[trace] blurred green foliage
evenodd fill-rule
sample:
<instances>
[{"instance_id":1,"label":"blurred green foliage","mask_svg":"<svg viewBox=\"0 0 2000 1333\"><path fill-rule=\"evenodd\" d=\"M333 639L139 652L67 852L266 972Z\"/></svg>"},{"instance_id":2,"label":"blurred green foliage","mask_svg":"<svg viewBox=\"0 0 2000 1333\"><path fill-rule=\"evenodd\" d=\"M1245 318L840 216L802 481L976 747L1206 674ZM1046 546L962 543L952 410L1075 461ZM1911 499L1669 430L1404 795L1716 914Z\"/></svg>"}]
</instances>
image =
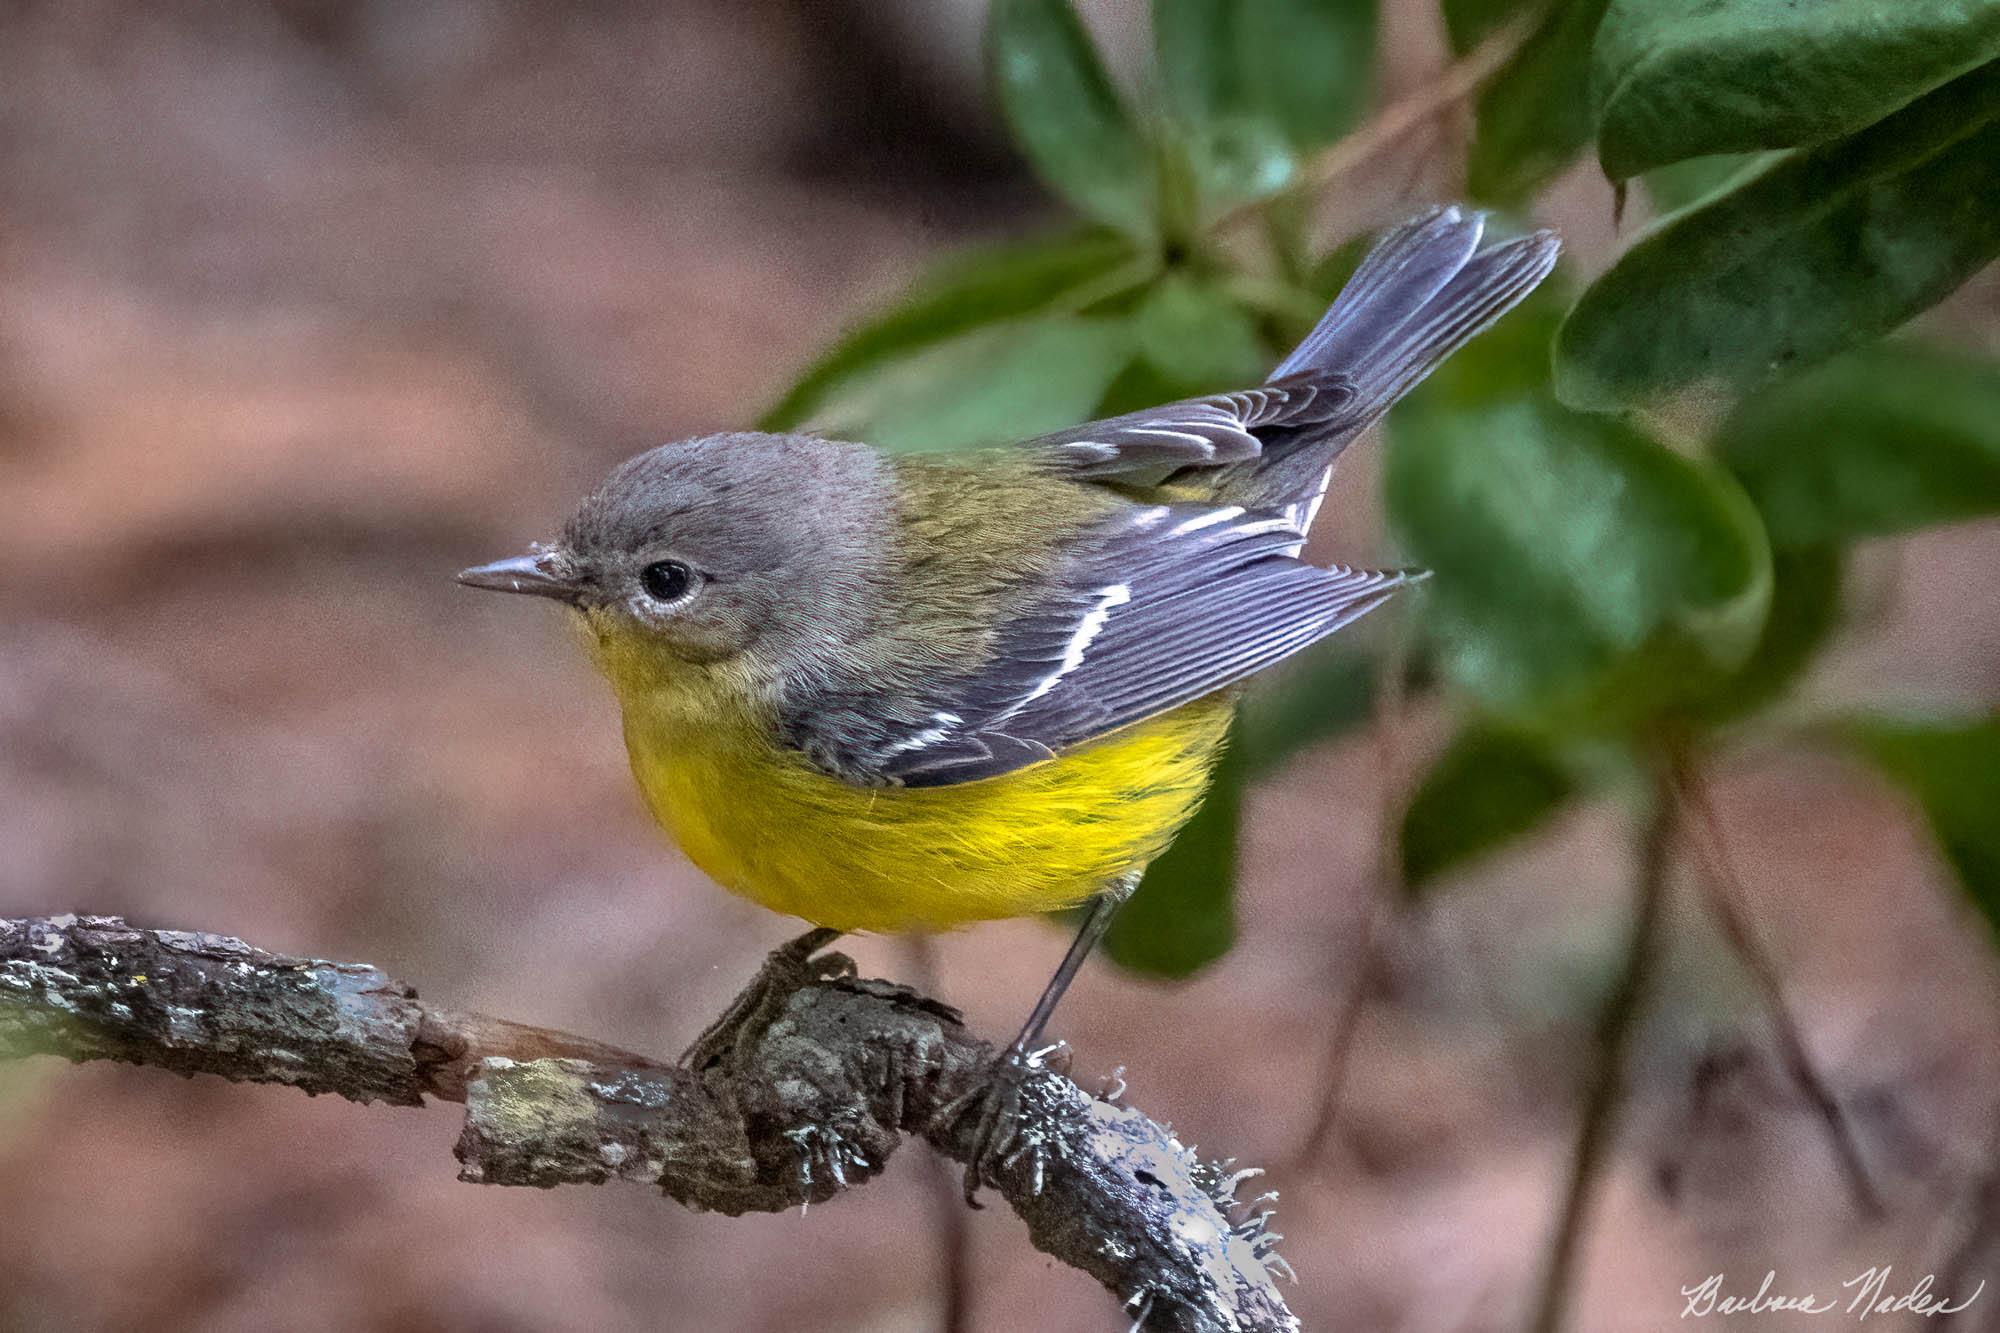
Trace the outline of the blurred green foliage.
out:
<instances>
[{"instance_id":1,"label":"blurred green foliage","mask_svg":"<svg viewBox=\"0 0 2000 1333\"><path fill-rule=\"evenodd\" d=\"M1606 0L1552 4L1529 0L1444 0L1444 17L1454 50L1464 55L1510 23L1531 24L1518 49L1475 98L1475 130L1466 159L1467 190L1480 199L1511 208L1526 205L1534 191L1565 169L1592 141L1593 113L1588 82L1574 77L1588 60Z\"/></svg>"},{"instance_id":2,"label":"blurred green foliage","mask_svg":"<svg viewBox=\"0 0 2000 1333\"><path fill-rule=\"evenodd\" d=\"M1406 883L1434 892L1455 869L1533 832L1569 803L1662 762L1690 763L1785 702L1842 621L1842 577L1853 542L2000 512L2000 372L1992 362L1890 334L2000 254L2000 6L1974 0L1441 0L1444 29L1461 56L1493 42L1495 68L1476 92L1462 170L1471 198L1524 213L1548 181L1591 153L1615 185L1638 177L1658 217L1589 283L1562 272L1391 413L1383 487L1392 533L1436 577L1406 603L1419 622L1406 687L1442 691L1462 730L1416 787L1399 828ZM1255 382L1309 325L1358 260L1368 238L1313 236L1314 157L1359 127L1376 67L1374 0L1153 0L1154 68L1126 90L1111 76L1069 0L992 0L987 47L995 101L1025 159L1080 221L1070 231L952 259L834 346L766 417L767 428L811 426L906 450L997 443L1090 418ZM1125 966L1181 976L1218 957L1232 942L1234 849L1244 782L1367 717L1382 665L1344 641L1324 645L1251 691L1213 797L1118 918L1108 949ZM2000 732L1988 718L1928 724L1849 719L1841 732L1914 795L1975 902L2000 923ZM1657 423L1693 408L1715 425L1706 441L1662 436Z\"/></svg>"},{"instance_id":3,"label":"blurred green foliage","mask_svg":"<svg viewBox=\"0 0 2000 1333\"><path fill-rule=\"evenodd\" d=\"M1560 760L1540 740L1516 734L1475 727L1461 734L1429 771L1408 804L1401 822L1399 851L1405 885L1412 892L1421 891L1445 871L1511 841L1535 827L1564 804L1576 786Z\"/></svg>"},{"instance_id":4,"label":"blurred green foliage","mask_svg":"<svg viewBox=\"0 0 2000 1333\"><path fill-rule=\"evenodd\" d=\"M2000 823L1993 815L2000 807L2000 718L1990 717L1962 722L1902 722L1877 718L1855 725L1851 731L1861 749L1917 799L1938 840L1988 924L2000 929Z\"/></svg>"}]
</instances>

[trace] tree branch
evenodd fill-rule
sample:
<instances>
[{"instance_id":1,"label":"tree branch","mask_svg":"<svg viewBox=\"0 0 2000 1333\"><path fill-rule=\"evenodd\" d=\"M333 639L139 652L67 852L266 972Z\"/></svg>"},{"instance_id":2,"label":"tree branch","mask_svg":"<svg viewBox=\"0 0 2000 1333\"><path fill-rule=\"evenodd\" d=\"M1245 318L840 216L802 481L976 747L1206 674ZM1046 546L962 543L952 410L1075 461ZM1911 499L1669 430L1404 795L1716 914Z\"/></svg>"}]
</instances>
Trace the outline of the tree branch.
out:
<instances>
[{"instance_id":1,"label":"tree branch","mask_svg":"<svg viewBox=\"0 0 2000 1333\"><path fill-rule=\"evenodd\" d=\"M1878 1219L1887 1212L1845 1110L1812 1058L1802 1030L1789 1005L1779 967L1756 932L1749 917L1748 898L1727 854L1721 822L1702 775L1684 758L1676 761L1673 777L1678 799L1695 818L1685 821L1701 872L1700 887L1727 944L1747 969L1765 1005L1785 1067L1823 1125L1838 1171L1863 1218Z\"/></svg>"},{"instance_id":2,"label":"tree branch","mask_svg":"<svg viewBox=\"0 0 2000 1333\"><path fill-rule=\"evenodd\" d=\"M220 935L132 928L116 917L0 919L0 1061L47 1053L75 1061L112 1060L412 1107L429 1098L465 1103L468 1114L456 1151L464 1181L544 1187L619 1179L646 1182L689 1208L736 1214L816 1204L879 1173L905 1133L963 1164L975 1152L973 1119L943 1113L989 1079L995 1051L967 1033L952 1010L888 982L834 978L805 986L741 1063L695 1072L570 1035L434 1007L371 966L282 957ZM1044 1071L1026 1088L1027 1137L1042 1149L1001 1166L995 1187L1026 1223L1035 1246L1100 1280L1156 1331L1296 1330L1266 1266L1278 1266L1261 1218L1235 1219L1235 1176L1204 1162L1141 1112L1091 1097L1058 1072Z\"/></svg>"}]
</instances>

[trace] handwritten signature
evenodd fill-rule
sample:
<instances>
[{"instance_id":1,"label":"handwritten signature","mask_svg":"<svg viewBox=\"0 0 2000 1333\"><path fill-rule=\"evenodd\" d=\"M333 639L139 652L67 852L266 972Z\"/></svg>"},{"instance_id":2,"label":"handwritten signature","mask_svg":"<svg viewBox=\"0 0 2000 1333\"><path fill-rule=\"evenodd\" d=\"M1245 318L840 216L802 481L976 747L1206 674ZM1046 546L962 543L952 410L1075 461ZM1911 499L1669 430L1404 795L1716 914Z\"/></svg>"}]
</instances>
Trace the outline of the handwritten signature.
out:
<instances>
[{"instance_id":1,"label":"handwritten signature","mask_svg":"<svg viewBox=\"0 0 2000 1333\"><path fill-rule=\"evenodd\" d=\"M1925 1317L1956 1314L1970 1306L1984 1292L1984 1279L1962 1302L1932 1290L1936 1276L1927 1273L1906 1291L1890 1291L1891 1266L1871 1267L1841 1283L1845 1298L1807 1291L1789 1294L1772 1291L1777 1279L1774 1271L1767 1271L1754 1295L1732 1294L1725 1290L1726 1273L1711 1274L1698 1284L1680 1289L1686 1302L1681 1319L1725 1315L1788 1312L1811 1314L1845 1313L1860 1321L1872 1315L1910 1313Z\"/></svg>"}]
</instances>

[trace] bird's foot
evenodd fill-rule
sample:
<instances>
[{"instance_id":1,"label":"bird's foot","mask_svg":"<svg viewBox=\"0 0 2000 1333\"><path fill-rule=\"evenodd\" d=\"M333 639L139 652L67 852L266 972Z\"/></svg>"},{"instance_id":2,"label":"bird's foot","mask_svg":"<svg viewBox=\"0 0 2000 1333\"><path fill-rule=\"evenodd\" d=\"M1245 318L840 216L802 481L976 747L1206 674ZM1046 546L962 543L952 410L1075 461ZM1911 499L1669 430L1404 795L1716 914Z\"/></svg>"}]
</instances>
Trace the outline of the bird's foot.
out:
<instances>
[{"instance_id":1,"label":"bird's foot","mask_svg":"<svg viewBox=\"0 0 2000 1333\"><path fill-rule=\"evenodd\" d=\"M737 995L730 1005L680 1056L679 1065L700 1072L723 1064L740 1065L798 990L822 979L855 975L854 961L842 953L818 953L840 935L838 931L822 928L812 930L772 950L752 981Z\"/></svg>"},{"instance_id":2,"label":"bird's foot","mask_svg":"<svg viewBox=\"0 0 2000 1333\"><path fill-rule=\"evenodd\" d=\"M858 1182L880 1170L881 1161L871 1159L862 1143L844 1135L834 1126L814 1124L785 1131L785 1137L797 1155L796 1182L801 1201L800 1213L804 1216L812 1202L821 1201L848 1187L851 1175Z\"/></svg>"},{"instance_id":3,"label":"bird's foot","mask_svg":"<svg viewBox=\"0 0 2000 1333\"><path fill-rule=\"evenodd\" d=\"M997 1174L1027 1163L1030 1193L1040 1194L1051 1140L1048 1127L1054 1110L1034 1094L1048 1079L1068 1073L1069 1053L1066 1044L1060 1042L1035 1050L1010 1049L994 1066L983 1083L939 1109L940 1118L956 1125L971 1121L972 1131L964 1178L964 1197L969 1206L981 1208L975 1196L982 1185L996 1183Z\"/></svg>"}]
</instances>

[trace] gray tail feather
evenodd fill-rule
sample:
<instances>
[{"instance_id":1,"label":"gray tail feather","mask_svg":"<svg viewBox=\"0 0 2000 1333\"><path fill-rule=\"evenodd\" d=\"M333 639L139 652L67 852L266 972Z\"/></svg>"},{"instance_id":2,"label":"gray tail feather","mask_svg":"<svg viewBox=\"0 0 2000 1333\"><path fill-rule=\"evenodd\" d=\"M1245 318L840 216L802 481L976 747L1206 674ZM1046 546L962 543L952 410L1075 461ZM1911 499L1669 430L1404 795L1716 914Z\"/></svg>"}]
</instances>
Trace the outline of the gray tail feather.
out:
<instances>
[{"instance_id":1,"label":"gray tail feather","mask_svg":"<svg viewBox=\"0 0 2000 1333\"><path fill-rule=\"evenodd\" d=\"M1388 232L1373 247L1321 321L1271 375L1271 380L1316 372L1345 375L1354 385L1358 410L1364 421L1384 410L1446 358L1519 302L1549 274L1559 256L1560 242L1553 232L1542 231L1479 249L1486 216L1448 207L1433 210Z\"/></svg>"}]
</instances>

